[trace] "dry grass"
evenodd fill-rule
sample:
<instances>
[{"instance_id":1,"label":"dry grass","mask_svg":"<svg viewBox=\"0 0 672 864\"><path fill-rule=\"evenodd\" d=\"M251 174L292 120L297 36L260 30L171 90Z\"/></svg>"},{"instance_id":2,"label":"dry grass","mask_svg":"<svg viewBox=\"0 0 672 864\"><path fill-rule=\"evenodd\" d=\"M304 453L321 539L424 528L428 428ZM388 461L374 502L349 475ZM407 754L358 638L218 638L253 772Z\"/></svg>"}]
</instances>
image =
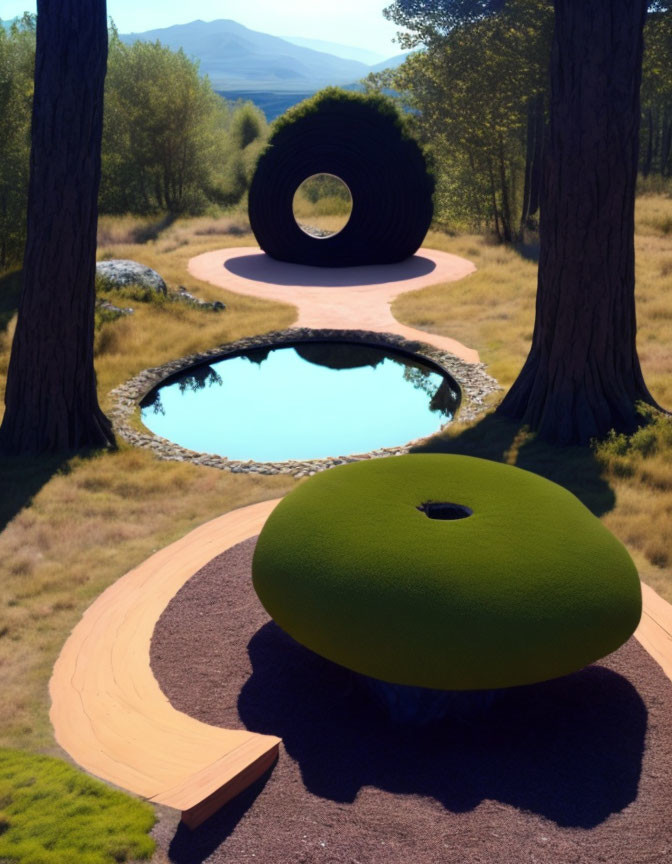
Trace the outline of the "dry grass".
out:
<instances>
[{"instance_id":1,"label":"dry grass","mask_svg":"<svg viewBox=\"0 0 672 864\"><path fill-rule=\"evenodd\" d=\"M120 452L60 459L0 461L0 546L0 580L4 589L0 616L0 744L56 753L48 718L47 684L54 661L67 635L93 598L114 580L155 551L205 521L238 506L285 494L295 482L289 478L236 475L185 464L160 462L148 453L121 445ZM153 304L122 300L136 309L132 316L104 324L97 335L96 365L101 403L108 407L108 391L144 368L241 337L290 325L297 315L294 307L233 295L196 281L187 274L186 263L194 254L227 245L242 245L254 242L249 231L243 236L202 233L208 225L224 225L224 220L195 220L170 224L152 242L128 243L128 237L138 220L125 220L106 226L107 236L121 236L125 243L100 249L113 257L132 258L159 270L171 290L182 284L199 297L224 300L228 308L222 313L203 311L178 303ZM14 322L8 319L0 330L0 391L4 391L4 382ZM187 241L172 251L166 251L167 242L177 237Z\"/></svg>"},{"instance_id":2,"label":"dry grass","mask_svg":"<svg viewBox=\"0 0 672 864\"><path fill-rule=\"evenodd\" d=\"M468 257L478 266L478 272L458 283L435 286L399 297L392 307L395 316L406 324L453 337L479 350L481 358L504 387L510 386L520 370L529 349L533 327L536 286L536 264L511 249L490 245L483 237L429 235L425 245ZM613 443L596 448L592 465L582 463L573 491L584 499L592 494L588 484L598 480L582 473L597 473L613 492L613 500L595 507L607 526L629 547L647 581L672 603L672 433L667 437L671 421L661 421L651 433L641 432L630 442L620 441L621 452L616 455ZM637 285L638 347L645 378L654 398L669 410L672 406L672 235L667 227L672 221L672 197L663 195L640 196L637 203ZM529 443L520 452L508 449L510 430L502 436L500 451L486 452L489 443L476 435L467 450L463 441L443 442L443 449L455 449L520 463L523 456L527 466L573 488L566 475L574 456L572 450L549 450L545 457L537 448L532 459ZM646 434L657 436L657 446L642 450L640 442ZM449 431L447 439L454 439L457 429Z\"/></svg>"}]
</instances>

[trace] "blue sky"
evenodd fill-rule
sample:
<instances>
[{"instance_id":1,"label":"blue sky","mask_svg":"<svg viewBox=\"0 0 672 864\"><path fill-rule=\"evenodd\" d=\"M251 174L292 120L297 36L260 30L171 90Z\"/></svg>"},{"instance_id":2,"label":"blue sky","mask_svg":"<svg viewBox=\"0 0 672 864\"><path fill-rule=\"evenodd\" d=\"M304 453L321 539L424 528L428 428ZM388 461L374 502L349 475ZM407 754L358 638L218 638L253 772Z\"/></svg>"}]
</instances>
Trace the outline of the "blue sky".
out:
<instances>
[{"instance_id":1,"label":"blue sky","mask_svg":"<svg viewBox=\"0 0 672 864\"><path fill-rule=\"evenodd\" d=\"M212 20L218 18L230 18L250 28L280 36L302 36L366 48L387 57L399 52L399 47L391 42L399 28L383 19L382 11L390 0L288 0L282 3L277 0L190 0L189 4L181 0L108 0L108 13L114 20L121 32L135 32L187 22L195 19ZM7 20L24 11L35 11L35 0L0 0L0 18Z\"/></svg>"}]
</instances>

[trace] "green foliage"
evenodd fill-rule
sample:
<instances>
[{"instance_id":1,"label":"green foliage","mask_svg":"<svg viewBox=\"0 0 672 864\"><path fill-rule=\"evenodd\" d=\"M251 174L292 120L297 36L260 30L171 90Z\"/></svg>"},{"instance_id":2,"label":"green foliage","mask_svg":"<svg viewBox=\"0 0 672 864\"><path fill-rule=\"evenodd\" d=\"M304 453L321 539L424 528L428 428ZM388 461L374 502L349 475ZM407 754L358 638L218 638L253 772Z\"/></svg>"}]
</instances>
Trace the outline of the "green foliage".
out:
<instances>
[{"instance_id":1,"label":"green foliage","mask_svg":"<svg viewBox=\"0 0 672 864\"><path fill-rule=\"evenodd\" d=\"M173 51L159 43L136 42L125 46L113 30L110 46L106 84L103 148L103 171L100 202L102 211L144 213L161 210L177 213L202 211L212 196L209 192L216 184L221 157L230 147L227 129L230 118L226 105L213 90L207 78L200 77L197 66L181 51Z\"/></svg>"},{"instance_id":2,"label":"green foliage","mask_svg":"<svg viewBox=\"0 0 672 864\"><path fill-rule=\"evenodd\" d=\"M493 461L457 455L417 454L352 463L316 474L285 497L266 521L256 546L252 566L254 587L268 612L294 639L322 656L358 672L393 683L442 689L487 689L533 683L570 673L613 651L631 636L641 615L641 593L637 571L625 548L573 494L539 475ZM427 502L449 502L471 508L471 517L448 521L428 518L418 507Z\"/></svg>"},{"instance_id":3,"label":"green foliage","mask_svg":"<svg viewBox=\"0 0 672 864\"><path fill-rule=\"evenodd\" d=\"M643 64L641 93L642 105L642 118L640 156L640 169L645 177L652 174L664 177L672 177L672 8L649 15L644 31L645 49Z\"/></svg>"},{"instance_id":4,"label":"green foliage","mask_svg":"<svg viewBox=\"0 0 672 864\"><path fill-rule=\"evenodd\" d=\"M552 7L544 0L510 0L500 14L478 18L453 16L440 28L435 13L415 21L415 34L422 34L428 49L413 54L396 71L369 79L369 86L396 90L412 113L418 136L427 144L439 169L436 197L437 220L448 227L494 230L501 240L518 240L537 206L529 208L531 166L539 169L539 160L529 142L530 133L543 124L544 105L548 89L547 72L553 21ZM388 15L405 27L412 23L404 3L388 8Z\"/></svg>"},{"instance_id":5,"label":"green foliage","mask_svg":"<svg viewBox=\"0 0 672 864\"><path fill-rule=\"evenodd\" d=\"M241 102L236 104L230 125L230 131L231 139L238 149L244 150L254 142L265 137L267 133L267 124L263 112L251 102Z\"/></svg>"},{"instance_id":6,"label":"green foliage","mask_svg":"<svg viewBox=\"0 0 672 864\"><path fill-rule=\"evenodd\" d=\"M208 79L199 75L198 66L179 51L173 51L157 43L122 44L113 26L111 31L106 84L102 157L102 175L99 205L102 213L152 214L163 210L172 213L202 213L211 205L231 206L245 195L269 130L263 114L249 102L226 103L213 89ZM30 136L35 48L35 17L27 15L9 28L0 27L0 270L21 261L23 254L29 175Z\"/></svg>"},{"instance_id":7,"label":"green foliage","mask_svg":"<svg viewBox=\"0 0 672 864\"><path fill-rule=\"evenodd\" d=\"M405 138L413 138L409 118L404 115L393 99L376 90L363 93L345 90L337 87L328 87L319 91L314 96L299 103L286 111L273 124L269 145L281 138L284 130L291 127L298 121L305 117L324 110L328 111L333 106L337 107L347 105L351 116L355 116L359 109L363 118L370 118L372 108L377 112L382 123L386 121L394 125Z\"/></svg>"},{"instance_id":8,"label":"green foliage","mask_svg":"<svg viewBox=\"0 0 672 864\"><path fill-rule=\"evenodd\" d=\"M428 144L439 167L436 200L438 220L451 229L490 229L502 240L520 240L525 229L536 227L531 217L537 212L541 152L549 90L547 78L553 23L553 4L547 0L398 0L385 10L385 16L406 29L399 39L406 49L424 44L426 49L413 55L397 70L368 78L370 88L393 88L414 112L418 133ZM642 95L643 120L642 127L641 169L645 173L672 174L672 7L665 3L650 4L651 13L646 26Z\"/></svg>"},{"instance_id":9,"label":"green foliage","mask_svg":"<svg viewBox=\"0 0 672 864\"><path fill-rule=\"evenodd\" d=\"M153 808L84 774L61 760L0 748L0 860L14 864L115 864L133 859L149 859L156 845L148 834L155 821Z\"/></svg>"},{"instance_id":10,"label":"green foliage","mask_svg":"<svg viewBox=\"0 0 672 864\"><path fill-rule=\"evenodd\" d=\"M0 264L0 270L21 260L25 241L27 199L29 174L30 132L35 46L35 17L27 14L18 22L13 23L9 30L0 25Z\"/></svg>"},{"instance_id":11,"label":"green foliage","mask_svg":"<svg viewBox=\"0 0 672 864\"><path fill-rule=\"evenodd\" d=\"M639 409L644 423L637 431L630 435L616 432L612 430L604 441L594 443L594 448L599 458L607 463L616 460L636 460L657 455L661 456L667 463L672 463L672 419L669 415L661 413L650 406L642 404Z\"/></svg>"}]
</instances>

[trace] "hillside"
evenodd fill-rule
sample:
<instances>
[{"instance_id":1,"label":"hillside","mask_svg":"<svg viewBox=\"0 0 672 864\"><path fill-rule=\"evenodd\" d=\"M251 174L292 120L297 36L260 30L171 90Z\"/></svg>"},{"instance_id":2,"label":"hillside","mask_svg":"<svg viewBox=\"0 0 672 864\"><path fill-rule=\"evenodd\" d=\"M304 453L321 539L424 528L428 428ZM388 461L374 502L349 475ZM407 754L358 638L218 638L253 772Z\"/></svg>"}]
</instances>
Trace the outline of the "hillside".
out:
<instances>
[{"instance_id":1,"label":"hillside","mask_svg":"<svg viewBox=\"0 0 672 864\"><path fill-rule=\"evenodd\" d=\"M250 90L311 92L326 86L352 83L367 75L371 67L363 63L293 44L283 39L249 29L231 20L204 22L199 20L188 24L120 36L123 42L130 43L139 39L159 42L174 49L182 48L189 57L200 60L201 71L209 76L215 89L227 91Z\"/></svg>"}]
</instances>

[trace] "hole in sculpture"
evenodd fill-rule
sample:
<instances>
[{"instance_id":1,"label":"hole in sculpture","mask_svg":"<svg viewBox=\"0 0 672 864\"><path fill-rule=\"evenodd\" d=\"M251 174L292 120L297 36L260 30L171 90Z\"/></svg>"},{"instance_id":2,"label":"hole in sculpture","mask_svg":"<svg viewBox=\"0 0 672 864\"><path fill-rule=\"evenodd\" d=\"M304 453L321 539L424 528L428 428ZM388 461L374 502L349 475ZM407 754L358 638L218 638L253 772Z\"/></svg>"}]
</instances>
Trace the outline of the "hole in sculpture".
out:
<instances>
[{"instance_id":1,"label":"hole in sculpture","mask_svg":"<svg viewBox=\"0 0 672 864\"><path fill-rule=\"evenodd\" d=\"M352 197L348 186L336 175L325 173L319 173L306 178L297 188L293 198L293 214L299 228L311 237L319 239L327 239L339 233L348 223L352 210Z\"/></svg>"},{"instance_id":2,"label":"hole in sculpture","mask_svg":"<svg viewBox=\"0 0 672 864\"><path fill-rule=\"evenodd\" d=\"M417 507L417 509L425 513L430 519L443 520L456 520L466 518L473 514L473 510L467 506L449 502L436 502L428 501Z\"/></svg>"}]
</instances>

